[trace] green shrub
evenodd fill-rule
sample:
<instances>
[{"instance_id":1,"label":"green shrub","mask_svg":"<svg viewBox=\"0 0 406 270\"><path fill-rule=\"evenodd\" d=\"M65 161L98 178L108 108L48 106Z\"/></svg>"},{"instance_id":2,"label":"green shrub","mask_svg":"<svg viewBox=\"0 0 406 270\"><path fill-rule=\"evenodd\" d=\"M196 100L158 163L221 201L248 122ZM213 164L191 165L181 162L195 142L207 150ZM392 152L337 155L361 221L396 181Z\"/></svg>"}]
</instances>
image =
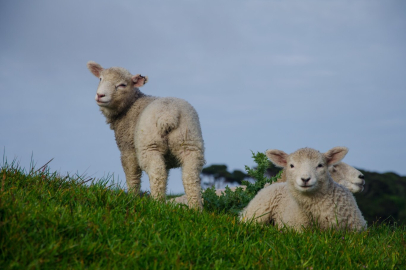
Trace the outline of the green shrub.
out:
<instances>
[{"instance_id":1,"label":"green shrub","mask_svg":"<svg viewBox=\"0 0 406 270\"><path fill-rule=\"evenodd\" d=\"M214 187L206 189L203 193L204 205L205 210L217 213L227 213L233 215L237 215L255 196L264 186L266 184L276 182L278 178L280 178L282 171L280 171L275 177L266 177L266 169L270 167L270 162L264 153L258 152L256 154L252 151L252 157L257 166L253 168L245 167L247 174L254 179L254 183L247 181L242 181L242 184L247 187L244 191L240 186L234 191L227 187L221 196L216 195Z\"/></svg>"}]
</instances>

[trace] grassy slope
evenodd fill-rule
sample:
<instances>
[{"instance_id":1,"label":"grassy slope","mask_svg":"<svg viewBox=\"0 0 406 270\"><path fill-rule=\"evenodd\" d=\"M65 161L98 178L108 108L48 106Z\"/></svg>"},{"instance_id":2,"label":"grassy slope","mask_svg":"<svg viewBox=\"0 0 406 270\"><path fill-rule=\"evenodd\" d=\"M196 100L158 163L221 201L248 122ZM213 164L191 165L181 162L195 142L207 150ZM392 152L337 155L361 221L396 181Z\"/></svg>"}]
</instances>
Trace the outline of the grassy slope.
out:
<instances>
[{"instance_id":1,"label":"grassy slope","mask_svg":"<svg viewBox=\"0 0 406 270\"><path fill-rule=\"evenodd\" d=\"M28 174L17 168L6 166L0 172L2 183L0 194L0 269L101 269L161 269L165 268L184 269L188 268L207 269L293 268L318 269L377 268L385 269L406 267L406 226L396 227L386 225L372 226L365 232L359 234L334 231L321 232L315 229L300 234L287 230L278 231L273 227L261 227L253 225L239 224L233 216L216 214L205 211L199 212L182 207L156 202L147 197L141 198L126 194L122 190L107 188L106 183L101 182L86 186L81 179L62 179L46 170Z\"/></svg>"}]
</instances>

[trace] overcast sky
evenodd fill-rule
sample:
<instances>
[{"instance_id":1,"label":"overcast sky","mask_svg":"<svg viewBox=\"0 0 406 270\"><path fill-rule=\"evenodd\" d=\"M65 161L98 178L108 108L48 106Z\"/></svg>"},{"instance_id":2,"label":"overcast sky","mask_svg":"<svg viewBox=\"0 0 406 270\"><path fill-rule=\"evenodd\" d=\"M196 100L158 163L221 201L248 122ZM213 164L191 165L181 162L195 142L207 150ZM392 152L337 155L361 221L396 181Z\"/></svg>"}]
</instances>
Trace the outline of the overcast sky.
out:
<instances>
[{"instance_id":1,"label":"overcast sky","mask_svg":"<svg viewBox=\"0 0 406 270\"><path fill-rule=\"evenodd\" d=\"M290 153L301 147L312 147L324 152L335 146L347 146L350 150L344 161L359 168L381 172L392 171L406 176L406 1L234 1L37 1L5 1L0 2L0 144L8 160L17 159L23 167L29 168L31 154L39 167L52 158L50 168L63 174L79 172L98 178L111 172L124 183L125 178L114 136L94 100L98 80L86 68L87 61L94 60L104 67L123 66L134 74L149 75L149 82L140 90L149 95L178 97L189 101L199 113L205 143L207 164L227 164L231 170L253 165L250 150L261 151L272 148ZM169 179L169 192L183 192L179 170L174 170ZM148 177L143 176L142 190L149 189Z\"/></svg>"}]
</instances>

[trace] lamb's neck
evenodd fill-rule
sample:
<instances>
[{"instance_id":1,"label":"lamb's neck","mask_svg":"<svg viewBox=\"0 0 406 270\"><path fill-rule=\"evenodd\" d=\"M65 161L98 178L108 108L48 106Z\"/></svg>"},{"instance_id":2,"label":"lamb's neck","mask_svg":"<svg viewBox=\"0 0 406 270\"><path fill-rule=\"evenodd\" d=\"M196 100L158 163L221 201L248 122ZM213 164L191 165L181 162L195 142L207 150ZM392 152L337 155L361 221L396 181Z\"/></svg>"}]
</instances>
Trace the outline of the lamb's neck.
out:
<instances>
[{"instance_id":1,"label":"lamb's neck","mask_svg":"<svg viewBox=\"0 0 406 270\"><path fill-rule=\"evenodd\" d=\"M100 107L100 109L103 114L106 118L106 123L110 125L110 129L114 130L118 123L119 122L123 119L130 109L138 103L139 103L139 100L146 96L146 95L139 91L137 91L134 95L125 100L125 102L121 103L118 108L113 110L106 108Z\"/></svg>"},{"instance_id":2,"label":"lamb's neck","mask_svg":"<svg viewBox=\"0 0 406 270\"><path fill-rule=\"evenodd\" d=\"M148 95L143 95L142 97L138 98L126 112L113 119L114 121L110 122L110 127L114 132L117 145L121 152L130 150L134 148L134 136L135 128L138 122L139 117L145 108L156 98Z\"/></svg>"},{"instance_id":3,"label":"lamb's neck","mask_svg":"<svg viewBox=\"0 0 406 270\"><path fill-rule=\"evenodd\" d=\"M321 208L327 207L333 203L334 198L333 194L335 189L333 180L330 178L324 186L319 190L314 193L310 194L306 194L295 190L293 196L299 205L308 212L312 212L317 209L317 213Z\"/></svg>"}]
</instances>

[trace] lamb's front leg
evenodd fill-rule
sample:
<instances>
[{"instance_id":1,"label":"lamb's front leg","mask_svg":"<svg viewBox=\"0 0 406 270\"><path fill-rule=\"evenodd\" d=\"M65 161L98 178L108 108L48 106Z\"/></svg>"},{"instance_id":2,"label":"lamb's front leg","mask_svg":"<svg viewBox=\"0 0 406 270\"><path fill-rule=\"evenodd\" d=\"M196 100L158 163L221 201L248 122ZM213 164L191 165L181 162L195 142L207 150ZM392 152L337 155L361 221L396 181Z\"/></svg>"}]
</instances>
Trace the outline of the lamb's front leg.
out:
<instances>
[{"instance_id":1,"label":"lamb's front leg","mask_svg":"<svg viewBox=\"0 0 406 270\"><path fill-rule=\"evenodd\" d=\"M129 191L134 192L137 196L140 192L141 182L142 171L138 163L136 156L134 152L122 152L121 156L121 160L122 164L126 177L127 187Z\"/></svg>"},{"instance_id":2,"label":"lamb's front leg","mask_svg":"<svg viewBox=\"0 0 406 270\"><path fill-rule=\"evenodd\" d=\"M276 205L272 205L273 200L276 192L274 186L278 184L273 184L266 187L259 191L255 197L251 200L247 207L242 210L239 215L240 221L244 222L248 222L253 221L261 224L265 224L271 221L273 207L274 209Z\"/></svg>"}]
</instances>

